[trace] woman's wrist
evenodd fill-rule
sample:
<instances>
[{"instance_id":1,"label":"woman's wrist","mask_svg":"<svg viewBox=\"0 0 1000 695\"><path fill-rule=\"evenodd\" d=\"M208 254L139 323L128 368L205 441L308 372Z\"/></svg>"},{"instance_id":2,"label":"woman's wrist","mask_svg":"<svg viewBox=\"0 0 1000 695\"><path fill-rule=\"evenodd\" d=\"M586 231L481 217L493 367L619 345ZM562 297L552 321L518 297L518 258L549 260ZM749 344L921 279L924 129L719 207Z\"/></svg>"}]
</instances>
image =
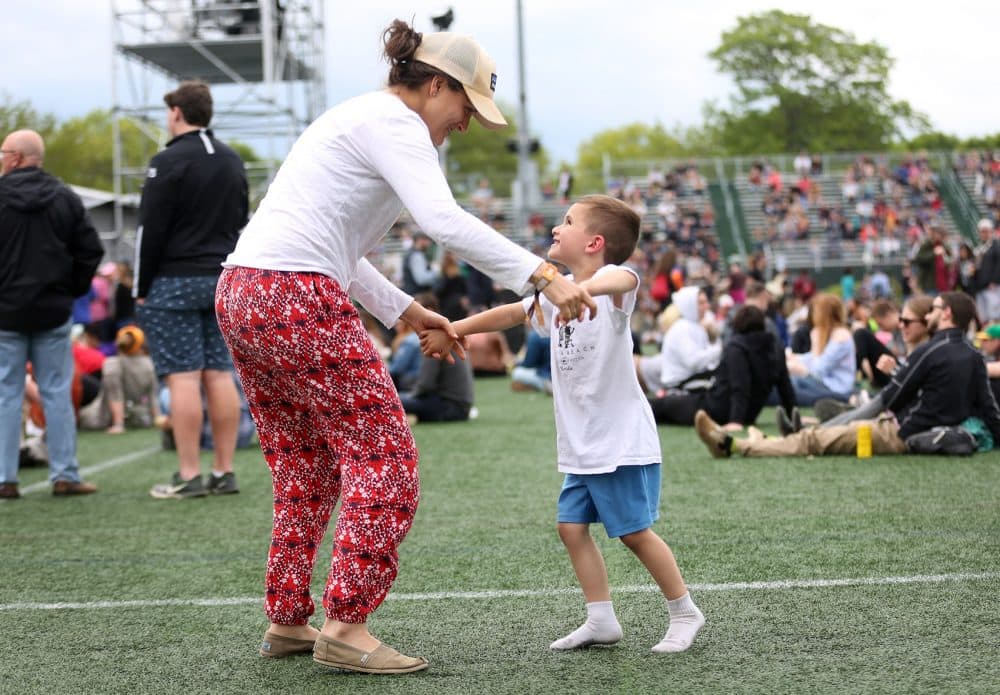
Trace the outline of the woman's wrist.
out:
<instances>
[{"instance_id":1,"label":"woman's wrist","mask_svg":"<svg viewBox=\"0 0 1000 695\"><path fill-rule=\"evenodd\" d=\"M542 291L552 282L559 273L557 268L551 263L544 261L536 270L529 279L536 291Z\"/></svg>"}]
</instances>

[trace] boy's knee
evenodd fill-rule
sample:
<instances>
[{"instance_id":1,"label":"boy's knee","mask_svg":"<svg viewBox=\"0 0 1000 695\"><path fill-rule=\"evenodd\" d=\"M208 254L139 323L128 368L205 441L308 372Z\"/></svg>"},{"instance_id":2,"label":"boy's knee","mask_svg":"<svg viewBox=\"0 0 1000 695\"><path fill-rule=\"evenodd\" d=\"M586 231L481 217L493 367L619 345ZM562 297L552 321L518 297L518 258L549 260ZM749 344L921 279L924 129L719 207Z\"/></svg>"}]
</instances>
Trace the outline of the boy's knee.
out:
<instances>
[{"instance_id":1,"label":"boy's knee","mask_svg":"<svg viewBox=\"0 0 1000 695\"><path fill-rule=\"evenodd\" d=\"M589 528L587 524L563 522L558 522L557 526L557 530L560 538L564 544L569 544L589 535Z\"/></svg>"},{"instance_id":2,"label":"boy's knee","mask_svg":"<svg viewBox=\"0 0 1000 695\"><path fill-rule=\"evenodd\" d=\"M630 549L634 549L639 546L648 538L652 531L648 528L646 528L641 530L623 535L620 538L621 542Z\"/></svg>"}]
</instances>

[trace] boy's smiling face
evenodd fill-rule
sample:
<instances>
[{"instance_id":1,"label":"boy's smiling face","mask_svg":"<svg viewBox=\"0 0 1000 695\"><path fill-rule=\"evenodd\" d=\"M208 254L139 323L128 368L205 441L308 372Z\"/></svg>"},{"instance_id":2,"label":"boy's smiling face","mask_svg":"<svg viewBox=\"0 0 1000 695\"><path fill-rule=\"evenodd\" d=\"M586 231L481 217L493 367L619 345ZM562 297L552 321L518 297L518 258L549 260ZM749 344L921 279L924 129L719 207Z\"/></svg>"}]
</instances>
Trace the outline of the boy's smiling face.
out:
<instances>
[{"instance_id":1,"label":"boy's smiling face","mask_svg":"<svg viewBox=\"0 0 1000 695\"><path fill-rule=\"evenodd\" d=\"M549 258L571 268L585 256L587 246L593 241L594 236L588 229L588 208L578 203L572 205L566 213L562 223L552 229L553 241L548 253Z\"/></svg>"}]
</instances>

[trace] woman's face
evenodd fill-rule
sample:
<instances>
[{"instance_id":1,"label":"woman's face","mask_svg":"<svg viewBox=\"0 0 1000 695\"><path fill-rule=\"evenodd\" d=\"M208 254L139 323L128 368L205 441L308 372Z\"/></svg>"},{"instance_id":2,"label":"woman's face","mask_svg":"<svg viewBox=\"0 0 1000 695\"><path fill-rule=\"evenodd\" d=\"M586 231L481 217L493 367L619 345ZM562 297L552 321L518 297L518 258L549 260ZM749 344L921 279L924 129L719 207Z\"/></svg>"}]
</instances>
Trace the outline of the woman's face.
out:
<instances>
[{"instance_id":1,"label":"woman's face","mask_svg":"<svg viewBox=\"0 0 1000 695\"><path fill-rule=\"evenodd\" d=\"M435 146L440 146L452 131L464 132L468 128L470 119L475 111L464 90L455 91L449 88L445 80L435 77L430 82L428 96L419 114L429 129L432 141Z\"/></svg>"},{"instance_id":2,"label":"woman's face","mask_svg":"<svg viewBox=\"0 0 1000 695\"><path fill-rule=\"evenodd\" d=\"M908 307L904 307L900 317L901 330L905 342L909 344L914 344L923 340L928 334L928 328L923 318L917 317L913 311Z\"/></svg>"}]
</instances>

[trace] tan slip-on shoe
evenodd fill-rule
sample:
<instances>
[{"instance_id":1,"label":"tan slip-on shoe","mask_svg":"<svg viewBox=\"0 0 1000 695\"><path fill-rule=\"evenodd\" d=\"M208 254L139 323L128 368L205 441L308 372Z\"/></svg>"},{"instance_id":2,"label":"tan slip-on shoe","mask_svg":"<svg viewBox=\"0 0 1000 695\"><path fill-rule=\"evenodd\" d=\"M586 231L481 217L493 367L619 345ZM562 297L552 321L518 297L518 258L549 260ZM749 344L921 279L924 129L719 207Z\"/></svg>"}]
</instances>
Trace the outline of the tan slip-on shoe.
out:
<instances>
[{"instance_id":1,"label":"tan slip-on shoe","mask_svg":"<svg viewBox=\"0 0 1000 695\"><path fill-rule=\"evenodd\" d=\"M98 491L96 485L90 483L79 481L58 480L53 483L52 492L53 496L68 496L92 494Z\"/></svg>"},{"instance_id":2,"label":"tan slip-on shoe","mask_svg":"<svg viewBox=\"0 0 1000 695\"><path fill-rule=\"evenodd\" d=\"M268 630L265 634L259 650L260 655L265 658L281 658L301 654L312 653L314 645L314 640L289 637L276 634Z\"/></svg>"},{"instance_id":3,"label":"tan slip-on shoe","mask_svg":"<svg viewBox=\"0 0 1000 695\"><path fill-rule=\"evenodd\" d=\"M404 674L424 670L430 665L423 657L408 657L381 643L374 651L367 652L342 642L320 635L316 641L314 649L314 661L325 666L356 672L372 674Z\"/></svg>"}]
</instances>

